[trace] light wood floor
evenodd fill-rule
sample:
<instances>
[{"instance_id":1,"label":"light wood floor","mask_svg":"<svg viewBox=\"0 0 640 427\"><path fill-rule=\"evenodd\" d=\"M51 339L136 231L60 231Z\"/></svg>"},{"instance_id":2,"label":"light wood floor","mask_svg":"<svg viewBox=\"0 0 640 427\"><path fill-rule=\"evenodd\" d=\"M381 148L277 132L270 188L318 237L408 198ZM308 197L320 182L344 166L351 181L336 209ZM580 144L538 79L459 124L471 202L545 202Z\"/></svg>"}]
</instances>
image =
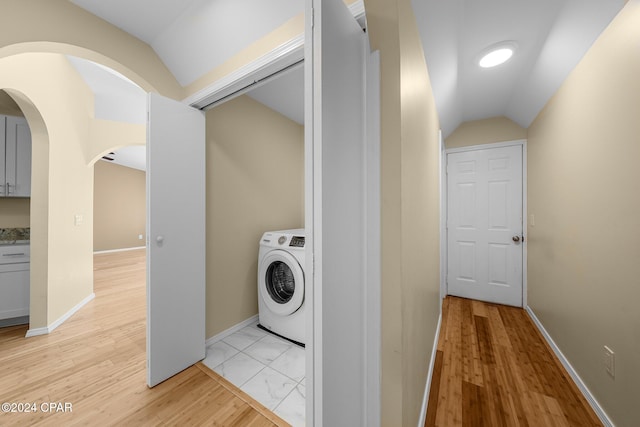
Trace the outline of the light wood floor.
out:
<instances>
[{"instance_id":1,"label":"light wood floor","mask_svg":"<svg viewBox=\"0 0 640 427\"><path fill-rule=\"evenodd\" d=\"M443 304L442 323L428 405L426 426L452 427L457 426L533 426L603 426L523 309L486 303L453 297L447 297Z\"/></svg>"},{"instance_id":2,"label":"light wood floor","mask_svg":"<svg viewBox=\"0 0 640 427\"><path fill-rule=\"evenodd\" d=\"M102 254L94 256L95 283L94 288L96 297L70 319L49 335L24 339L27 327L21 326L0 329L0 402L36 403L37 413L0 413L0 426L46 425L64 426L75 425L196 425L237 426L286 426L286 423L224 379L200 363L186 370L152 389L146 387L145 322L146 313L145 280L145 250ZM44 413L41 404L48 402L72 403L72 413Z\"/></svg>"}]
</instances>

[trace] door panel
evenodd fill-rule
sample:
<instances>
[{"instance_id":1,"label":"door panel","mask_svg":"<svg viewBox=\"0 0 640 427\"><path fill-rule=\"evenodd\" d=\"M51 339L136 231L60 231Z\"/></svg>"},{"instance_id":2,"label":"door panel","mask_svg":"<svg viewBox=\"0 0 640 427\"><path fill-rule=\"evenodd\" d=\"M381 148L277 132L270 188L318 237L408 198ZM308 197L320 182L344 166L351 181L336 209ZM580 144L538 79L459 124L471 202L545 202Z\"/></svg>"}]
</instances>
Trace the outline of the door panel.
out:
<instances>
[{"instance_id":1,"label":"door panel","mask_svg":"<svg viewBox=\"0 0 640 427\"><path fill-rule=\"evenodd\" d=\"M6 196L6 133L6 116L0 115L0 196Z\"/></svg>"},{"instance_id":2,"label":"door panel","mask_svg":"<svg viewBox=\"0 0 640 427\"><path fill-rule=\"evenodd\" d=\"M26 119L22 117L7 116L6 121L6 186L7 196L18 197L29 197L31 186L31 133Z\"/></svg>"},{"instance_id":3,"label":"door panel","mask_svg":"<svg viewBox=\"0 0 640 427\"><path fill-rule=\"evenodd\" d=\"M147 383L152 387L204 358L205 354L205 118L202 112L170 99L150 93L147 147Z\"/></svg>"},{"instance_id":4,"label":"door panel","mask_svg":"<svg viewBox=\"0 0 640 427\"><path fill-rule=\"evenodd\" d=\"M513 241L514 236L521 237L523 231L522 204L522 146L502 147L447 154L448 202L447 230L448 234L448 293L452 295L522 307L522 241Z\"/></svg>"},{"instance_id":5,"label":"door panel","mask_svg":"<svg viewBox=\"0 0 640 427\"><path fill-rule=\"evenodd\" d=\"M312 285L306 290L313 293L312 329L313 335L311 350L314 354L307 366L313 369L312 395L307 406L307 420L314 425L336 426L341 425L368 425L364 419L365 373L362 361L366 358L363 339L353 339L364 335L364 279L366 246L364 233L365 177L365 70L366 36L342 0L312 0L314 23L313 27L307 26L305 62L306 70L306 111L313 113L311 123L308 115L305 128L312 140L312 165L307 164L307 175L312 181L311 192L307 186L308 197L313 196L311 203L307 202L307 210L312 205L312 215L307 217L307 223L312 229L312 254L307 253L308 266L314 266Z\"/></svg>"}]
</instances>

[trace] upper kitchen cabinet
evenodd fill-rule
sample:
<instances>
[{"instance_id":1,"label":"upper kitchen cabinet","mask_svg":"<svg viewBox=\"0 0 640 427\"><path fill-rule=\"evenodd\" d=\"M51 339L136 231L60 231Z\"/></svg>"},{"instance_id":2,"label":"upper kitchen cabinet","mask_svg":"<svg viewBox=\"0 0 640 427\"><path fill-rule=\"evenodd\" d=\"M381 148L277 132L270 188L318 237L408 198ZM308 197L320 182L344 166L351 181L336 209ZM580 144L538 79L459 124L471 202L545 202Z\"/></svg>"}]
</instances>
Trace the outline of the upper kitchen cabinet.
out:
<instances>
[{"instance_id":1,"label":"upper kitchen cabinet","mask_svg":"<svg viewBox=\"0 0 640 427\"><path fill-rule=\"evenodd\" d=\"M31 133L26 119L21 117L5 116L0 115L0 197L30 197L31 183Z\"/></svg>"}]
</instances>

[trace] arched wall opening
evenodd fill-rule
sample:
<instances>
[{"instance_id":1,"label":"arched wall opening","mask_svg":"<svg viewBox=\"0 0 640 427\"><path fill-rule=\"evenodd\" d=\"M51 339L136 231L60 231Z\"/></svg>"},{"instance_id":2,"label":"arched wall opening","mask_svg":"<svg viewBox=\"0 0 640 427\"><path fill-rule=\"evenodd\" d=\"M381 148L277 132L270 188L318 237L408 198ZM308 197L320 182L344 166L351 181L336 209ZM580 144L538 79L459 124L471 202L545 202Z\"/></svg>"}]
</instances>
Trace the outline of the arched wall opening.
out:
<instances>
[{"instance_id":1,"label":"arched wall opening","mask_svg":"<svg viewBox=\"0 0 640 427\"><path fill-rule=\"evenodd\" d=\"M43 43L25 43L0 49L0 89L4 89L15 101L24 113L32 133L31 239L30 327L27 336L43 334L51 331L93 297L93 165L102 155L118 145L144 144L146 140L145 125L112 122L94 118L94 95L62 53L71 54L112 67L113 61L86 49L64 44L46 43L50 51L28 51ZM154 88L131 72L127 77L143 88ZM117 70L126 75L127 70L120 65ZM52 53L50 48L54 46L60 53Z\"/></svg>"},{"instance_id":2,"label":"arched wall opening","mask_svg":"<svg viewBox=\"0 0 640 427\"><path fill-rule=\"evenodd\" d=\"M67 55L68 59L94 93L94 125L101 123L105 125L96 133L108 148L94 156L91 161L94 171L94 207L93 224L94 252L99 252L138 248L145 247L146 238L146 159L145 134L147 119L147 92L129 79L112 69L91 61ZM132 128L140 130L139 134L123 131L125 124L140 125ZM123 140L123 135L134 135L135 139ZM105 127L115 132L105 132Z\"/></svg>"},{"instance_id":3,"label":"arched wall opening","mask_svg":"<svg viewBox=\"0 0 640 427\"><path fill-rule=\"evenodd\" d=\"M29 96L23 92L14 88L5 87L3 88L20 108L28 122L31 131L32 155L32 188L30 204L30 227L33 237L31 251L31 265L44 266L48 265L48 186L46 180L48 175L49 161L49 137L44 118ZM48 288L42 285L47 283L46 269L41 268L30 271L30 324L43 324L47 317L47 304Z\"/></svg>"}]
</instances>

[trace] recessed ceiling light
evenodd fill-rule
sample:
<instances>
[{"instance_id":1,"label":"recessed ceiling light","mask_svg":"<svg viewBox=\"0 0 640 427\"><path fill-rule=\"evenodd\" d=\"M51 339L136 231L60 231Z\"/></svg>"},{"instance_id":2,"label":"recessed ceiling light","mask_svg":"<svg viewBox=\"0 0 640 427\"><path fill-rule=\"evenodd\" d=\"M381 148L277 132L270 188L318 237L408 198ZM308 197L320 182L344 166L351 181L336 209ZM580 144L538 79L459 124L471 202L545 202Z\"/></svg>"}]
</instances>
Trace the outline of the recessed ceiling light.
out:
<instances>
[{"instance_id":1,"label":"recessed ceiling light","mask_svg":"<svg viewBox=\"0 0 640 427\"><path fill-rule=\"evenodd\" d=\"M515 48L515 44L512 42L504 42L493 46L484 51L478 63L482 68L489 68L494 67L503 63L509 60L513 55Z\"/></svg>"}]
</instances>

